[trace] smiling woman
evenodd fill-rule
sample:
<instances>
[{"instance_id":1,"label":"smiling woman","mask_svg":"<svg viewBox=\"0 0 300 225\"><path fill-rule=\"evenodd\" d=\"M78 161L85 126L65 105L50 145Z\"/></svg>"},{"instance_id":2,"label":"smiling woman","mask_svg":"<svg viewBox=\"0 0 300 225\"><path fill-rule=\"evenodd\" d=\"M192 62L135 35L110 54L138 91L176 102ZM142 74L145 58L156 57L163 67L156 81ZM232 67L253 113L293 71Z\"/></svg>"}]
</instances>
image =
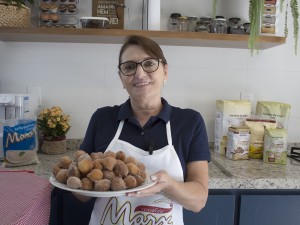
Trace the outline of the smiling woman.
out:
<instances>
[{"instance_id":1,"label":"smiling woman","mask_svg":"<svg viewBox=\"0 0 300 225\"><path fill-rule=\"evenodd\" d=\"M87 131L80 149L90 154L97 152L109 152L116 153L121 149L128 158L135 158L138 162L143 163L149 172L149 177L154 184L139 190L133 190L121 196L115 196L111 198L97 198L91 215L90 224L131 224L135 218L142 218L155 224L165 221L178 225L183 225L183 208L197 212L205 206L208 194L208 163L210 155L205 124L200 113L192 109L183 109L169 105L167 101L161 97L161 90L168 77L168 65L160 46L149 38L134 35L127 38L120 51L118 68L120 81L130 97L125 103L113 107L108 106L100 108L92 115ZM81 200L85 201L89 198L78 193L74 195ZM118 177L119 181L123 183L123 177ZM115 174L115 168L109 169ZM122 221L119 215L125 215ZM138 179L139 174L137 173L134 178ZM129 163L134 166L134 162Z\"/></svg>"}]
</instances>

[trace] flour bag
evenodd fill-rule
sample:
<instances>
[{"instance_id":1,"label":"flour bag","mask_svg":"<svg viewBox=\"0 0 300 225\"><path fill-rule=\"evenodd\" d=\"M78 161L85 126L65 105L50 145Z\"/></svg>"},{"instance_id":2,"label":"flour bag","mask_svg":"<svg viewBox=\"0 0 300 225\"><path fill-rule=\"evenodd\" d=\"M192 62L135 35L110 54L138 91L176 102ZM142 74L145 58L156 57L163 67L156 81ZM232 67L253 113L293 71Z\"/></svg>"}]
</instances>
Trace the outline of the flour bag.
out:
<instances>
[{"instance_id":1,"label":"flour bag","mask_svg":"<svg viewBox=\"0 0 300 225\"><path fill-rule=\"evenodd\" d=\"M32 119L12 119L10 120L5 120L3 128L3 141L4 161L4 165L7 167L20 166L34 164L38 163L38 159L37 152L38 148L37 141L37 133L36 120Z\"/></svg>"},{"instance_id":2,"label":"flour bag","mask_svg":"<svg viewBox=\"0 0 300 225\"><path fill-rule=\"evenodd\" d=\"M214 151L221 155L225 155L227 146L227 133L229 127L239 127L244 125L247 117L251 115L251 101L243 100L217 100L216 103L215 126L215 140Z\"/></svg>"},{"instance_id":3,"label":"flour bag","mask_svg":"<svg viewBox=\"0 0 300 225\"><path fill-rule=\"evenodd\" d=\"M259 101L257 102L256 111L256 115L260 115L267 116L272 119L275 119L277 123L278 128L287 129L288 127L288 123L290 114L291 106L288 104L279 102L265 101Z\"/></svg>"}]
</instances>

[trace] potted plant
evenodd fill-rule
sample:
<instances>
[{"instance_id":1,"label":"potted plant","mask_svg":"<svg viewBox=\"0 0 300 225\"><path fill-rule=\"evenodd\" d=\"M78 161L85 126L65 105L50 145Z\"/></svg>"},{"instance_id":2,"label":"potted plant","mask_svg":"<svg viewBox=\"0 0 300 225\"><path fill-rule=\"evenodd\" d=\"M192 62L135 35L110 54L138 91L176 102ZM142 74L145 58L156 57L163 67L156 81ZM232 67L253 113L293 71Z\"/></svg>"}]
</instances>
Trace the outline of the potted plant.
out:
<instances>
[{"instance_id":1,"label":"potted plant","mask_svg":"<svg viewBox=\"0 0 300 225\"><path fill-rule=\"evenodd\" d=\"M30 27L31 10L29 6L34 4L34 0L0 0L0 15L1 13L0 27Z\"/></svg>"},{"instance_id":2,"label":"potted plant","mask_svg":"<svg viewBox=\"0 0 300 225\"><path fill-rule=\"evenodd\" d=\"M62 153L66 151L66 135L70 128L70 122L69 124L70 119L69 115L65 114L59 106L54 106L56 107L42 109L38 116L37 122L40 135L42 140L41 147L41 152L48 154L58 154Z\"/></svg>"}]
</instances>

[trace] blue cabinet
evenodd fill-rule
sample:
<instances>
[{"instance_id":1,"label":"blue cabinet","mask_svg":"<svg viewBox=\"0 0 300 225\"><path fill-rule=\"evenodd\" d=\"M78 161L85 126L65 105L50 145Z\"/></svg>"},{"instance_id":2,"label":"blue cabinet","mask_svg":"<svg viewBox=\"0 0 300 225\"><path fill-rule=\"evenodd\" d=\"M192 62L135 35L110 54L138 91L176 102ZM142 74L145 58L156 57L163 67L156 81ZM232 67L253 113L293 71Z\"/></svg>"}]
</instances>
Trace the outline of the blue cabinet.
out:
<instances>
[{"instance_id":1,"label":"blue cabinet","mask_svg":"<svg viewBox=\"0 0 300 225\"><path fill-rule=\"evenodd\" d=\"M235 208L235 196L233 195L209 195L205 208L200 211L199 213L195 213L184 209L183 213L184 217L184 223L187 225L232 225L234 224Z\"/></svg>"},{"instance_id":2,"label":"blue cabinet","mask_svg":"<svg viewBox=\"0 0 300 225\"><path fill-rule=\"evenodd\" d=\"M300 195L241 195L240 216L239 225L300 225Z\"/></svg>"}]
</instances>

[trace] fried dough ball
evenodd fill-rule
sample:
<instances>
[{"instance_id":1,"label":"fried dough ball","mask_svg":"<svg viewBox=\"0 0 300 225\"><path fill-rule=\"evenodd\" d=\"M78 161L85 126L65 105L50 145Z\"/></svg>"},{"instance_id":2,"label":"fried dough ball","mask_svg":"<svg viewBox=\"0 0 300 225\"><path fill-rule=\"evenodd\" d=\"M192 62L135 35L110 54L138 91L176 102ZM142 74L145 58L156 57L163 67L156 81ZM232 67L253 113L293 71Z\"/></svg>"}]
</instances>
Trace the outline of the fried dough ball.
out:
<instances>
[{"instance_id":1,"label":"fried dough ball","mask_svg":"<svg viewBox=\"0 0 300 225\"><path fill-rule=\"evenodd\" d=\"M76 152L75 150L74 157L74 161L77 162L78 162L78 159L82 154L87 153L85 151L81 150L77 150Z\"/></svg>"},{"instance_id":2,"label":"fried dough ball","mask_svg":"<svg viewBox=\"0 0 300 225\"><path fill-rule=\"evenodd\" d=\"M93 169L92 171L87 174L87 177L94 182L102 179L103 178L103 174L102 170L98 169Z\"/></svg>"},{"instance_id":3,"label":"fried dough ball","mask_svg":"<svg viewBox=\"0 0 300 225\"><path fill-rule=\"evenodd\" d=\"M65 184L67 181L68 177L67 173L67 169L62 169L57 173L56 177L55 177L58 182L63 183Z\"/></svg>"},{"instance_id":4,"label":"fried dough ball","mask_svg":"<svg viewBox=\"0 0 300 225\"><path fill-rule=\"evenodd\" d=\"M70 188L74 189L78 189L82 187L82 182L78 177L72 176L70 177L68 177L67 182L67 186Z\"/></svg>"},{"instance_id":5,"label":"fried dough ball","mask_svg":"<svg viewBox=\"0 0 300 225\"><path fill-rule=\"evenodd\" d=\"M145 180L146 178L146 172L142 170L140 170L139 175L139 176Z\"/></svg>"},{"instance_id":6,"label":"fried dough ball","mask_svg":"<svg viewBox=\"0 0 300 225\"><path fill-rule=\"evenodd\" d=\"M94 190L97 191L109 191L110 189L111 184L111 180L107 179L101 179L103 180L96 181L94 186Z\"/></svg>"},{"instance_id":7,"label":"fried dough ball","mask_svg":"<svg viewBox=\"0 0 300 225\"><path fill-rule=\"evenodd\" d=\"M101 159L96 159L94 160L93 161L93 169L99 169L103 170L103 166L101 162L103 160Z\"/></svg>"},{"instance_id":8,"label":"fried dough ball","mask_svg":"<svg viewBox=\"0 0 300 225\"><path fill-rule=\"evenodd\" d=\"M103 166L103 168L109 170L113 170L116 164L116 159L110 156L106 156L108 157L103 158L101 162Z\"/></svg>"},{"instance_id":9,"label":"fried dough ball","mask_svg":"<svg viewBox=\"0 0 300 225\"><path fill-rule=\"evenodd\" d=\"M124 178L124 182L125 182L127 188L129 189L137 187L137 181L135 177L131 175L128 175L128 176Z\"/></svg>"},{"instance_id":10,"label":"fried dough ball","mask_svg":"<svg viewBox=\"0 0 300 225\"><path fill-rule=\"evenodd\" d=\"M141 171L145 171L145 167L144 163L139 162L138 161L137 166L140 170Z\"/></svg>"},{"instance_id":11,"label":"fried dough ball","mask_svg":"<svg viewBox=\"0 0 300 225\"><path fill-rule=\"evenodd\" d=\"M124 181L121 177L115 177L111 182L111 190L116 191L120 191L126 189L126 185Z\"/></svg>"},{"instance_id":12,"label":"fried dough ball","mask_svg":"<svg viewBox=\"0 0 300 225\"><path fill-rule=\"evenodd\" d=\"M92 152L94 153L90 153L92 154L90 155L92 159L93 160L97 159L101 159L103 157L103 153L101 152Z\"/></svg>"},{"instance_id":13,"label":"fried dough ball","mask_svg":"<svg viewBox=\"0 0 300 225\"><path fill-rule=\"evenodd\" d=\"M61 169L57 163L56 166L55 164L52 170L52 172L53 174L55 178L57 174Z\"/></svg>"},{"instance_id":14,"label":"fried dough ball","mask_svg":"<svg viewBox=\"0 0 300 225\"><path fill-rule=\"evenodd\" d=\"M130 163L137 164L137 159L136 158L132 156L129 156L125 158L124 163L126 164Z\"/></svg>"},{"instance_id":15,"label":"fried dough ball","mask_svg":"<svg viewBox=\"0 0 300 225\"><path fill-rule=\"evenodd\" d=\"M88 159L84 159L78 162L78 167L81 173L84 175L88 174L92 169L93 168L93 164L92 160L87 158Z\"/></svg>"},{"instance_id":16,"label":"fried dough ball","mask_svg":"<svg viewBox=\"0 0 300 225\"><path fill-rule=\"evenodd\" d=\"M83 160L84 159L91 159L92 160L91 156L87 153L83 153L85 154L80 155L77 160L77 162L79 162Z\"/></svg>"},{"instance_id":17,"label":"fried dough ball","mask_svg":"<svg viewBox=\"0 0 300 225\"><path fill-rule=\"evenodd\" d=\"M137 166L137 165L133 163L129 163L125 165L128 167L129 173L131 175L139 175L140 171L140 170Z\"/></svg>"},{"instance_id":18,"label":"fried dough ball","mask_svg":"<svg viewBox=\"0 0 300 225\"><path fill-rule=\"evenodd\" d=\"M111 180L116 177L116 176L114 172L115 171L107 170L103 170L103 179L107 179Z\"/></svg>"},{"instance_id":19,"label":"fried dough ball","mask_svg":"<svg viewBox=\"0 0 300 225\"><path fill-rule=\"evenodd\" d=\"M94 182L93 182L88 178L86 177L81 180L82 181L82 185L81 189L84 190L90 191L93 190L94 186Z\"/></svg>"},{"instance_id":20,"label":"fried dough ball","mask_svg":"<svg viewBox=\"0 0 300 225\"><path fill-rule=\"evenodd\" d=\"M118 159L124 161L126 157L126 154L122 151L118 151L116 154L116 159Z\"/></svg>"},{"instance_id":21,"label":"fried dough ball","mask_svg":"<svg viewBox=\"0 0 300 225\"><path fill-rule=\"evenodd\" d=\"M81 174L77 166L78 165L70 165L67 172L68 177L71 177L72 176L80 178L81 176Z\"/></svg>"},{"instance_id":22,"label":"fried dough ball","mask_svg":"<svg viewBox=\"0 0 300 225\"><path fill-rule=\"evenodd\" d=\"M138 186L142 185L145 181L145 179L138 175L134 175L135 178L137 182L137 186Z\"/></svg>"},{"instance_id":23,"label":"fried dough ball","mask_svg":"<svg viewBox=\"0 0 300 225\"><path fill-rule=\"evenodd\" d=\"M109 156L114 157L112 158L116 158L116 153L109 150L105 152L104 151L103 158L105 158Z\"/></svg>"},{"instance_id":24,"label":"fried dough ball","mask_svg":"<svg viewBox=\"0 0 300 225\"><path fill-rule=\"evenodd\" d=\"M116 160L116 164L114 168L114 171L115 175L123 178L127 176L129 171L129 170L125 163L121 160Z\"/></svg>"},{"instance_id":25,"label":"fried dough ball","mask_svg":"<svg viewBox=\"0 0 300 225\"><path fill-rule=\"evenodd\" d=\"M59 167L64 168L62 169L67 169L72 162L72 159L68 156L62 156L59 160Z\"/></svg>"}]
</instances>

